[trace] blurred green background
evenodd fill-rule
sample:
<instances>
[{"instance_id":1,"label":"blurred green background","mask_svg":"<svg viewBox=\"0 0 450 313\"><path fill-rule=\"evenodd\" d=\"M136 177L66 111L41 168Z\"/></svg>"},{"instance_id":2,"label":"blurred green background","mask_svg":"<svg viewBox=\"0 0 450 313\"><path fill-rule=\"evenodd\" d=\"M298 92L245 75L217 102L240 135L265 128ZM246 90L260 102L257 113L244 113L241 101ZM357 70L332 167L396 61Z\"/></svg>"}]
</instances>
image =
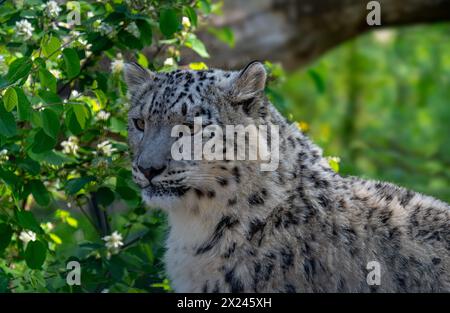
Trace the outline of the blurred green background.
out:
<instances>
[{"instance_id":1,"label":"blurred green background","mask_svg":"<svg viewBox=\"0 0 450 313\"><path fill-rule=\"evenodd\" d=\"M288 116L297 121L307 122L309 136L324 149L324 155L340 156L340 173L391 182L450 202L450 40L450 25L429 25L381 30L363 35L332 50L305 69L287 75L286 80L273 89L277 96L274 102Z\"/></svg>"}]
</instances>

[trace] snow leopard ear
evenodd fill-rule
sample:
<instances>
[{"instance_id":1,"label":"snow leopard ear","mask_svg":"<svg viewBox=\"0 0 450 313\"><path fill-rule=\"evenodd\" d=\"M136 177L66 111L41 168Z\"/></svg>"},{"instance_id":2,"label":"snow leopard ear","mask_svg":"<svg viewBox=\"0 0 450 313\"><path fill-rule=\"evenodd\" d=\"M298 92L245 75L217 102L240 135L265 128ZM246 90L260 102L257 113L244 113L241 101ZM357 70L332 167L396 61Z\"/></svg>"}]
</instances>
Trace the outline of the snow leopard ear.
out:
<instances>
[{"instance_id":1,"label":"snow leopard ear","mask_svg":"<svg viewBox=\"0 0 450 313\"><path fill-rule=\"evenodd\" d=\"M129 92L132 93L138 89L144 84L154 79L155 74L148 70L133 62L134 63L126 63L124 66L124 73L125 81L128 87Z\"/></svg>"},{"instance_id":2,"label":"snow leopard ear","mask_svg":"<svg viewBox=\"0 0 450 313\"><path fill-rule=\"evenodd\" d=\"M253 61L244 67L239 73L234 84L233 89L233 96L236 101L243 101L251 99L257 96L264 90L267 76L266 71L262 63L258 61Z\"/></svg>"}]
</instances>

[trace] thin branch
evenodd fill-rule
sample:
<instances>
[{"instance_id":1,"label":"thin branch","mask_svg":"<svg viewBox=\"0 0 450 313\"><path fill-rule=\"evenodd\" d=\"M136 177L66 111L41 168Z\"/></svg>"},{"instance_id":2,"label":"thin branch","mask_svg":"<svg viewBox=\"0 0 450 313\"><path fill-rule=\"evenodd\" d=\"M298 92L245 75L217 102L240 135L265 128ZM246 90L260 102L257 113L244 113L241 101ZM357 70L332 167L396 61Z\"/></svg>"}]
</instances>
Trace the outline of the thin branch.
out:
<instances>
[{"instance_id":1,"label":"thin branch","mask_svg":"<svg viewBox=\"0 0 450 313\"><path fill-rule=\"evenodd\" d=\"M95 223L89 215L83 208L81 204L80 204L78 200L76 200L76 202L77 206L85 217L90 223L99 235L101 236L101 234Z\"/></svg>"},{"instance_id":2,"label":"thin branch","mask_svg":"<svg viewBox=\"0 0 450 313\"><path fill-rule=\"evenodd\" d=\"M96 192L91 192L89 197L88 198L89 208L91 212L97 223L97 227L101 233L102 237L107 235L111 233L111 229L109 224L107 212L106 210L102 210L98 204L97 200L97 196Z\"/></svg>"},{"instance_id":3,"label":"thin branch","mask_svg":"<svg viewBox=\"0 0 450 313\"><path fill-rule=\"evenodd\" d=\"M147 231L143 232L139 235L132 239L128 242L123 245L122 249L124 249L130 246L144 238L149 232L150 231Z\"/></svg>"}]
</instances>

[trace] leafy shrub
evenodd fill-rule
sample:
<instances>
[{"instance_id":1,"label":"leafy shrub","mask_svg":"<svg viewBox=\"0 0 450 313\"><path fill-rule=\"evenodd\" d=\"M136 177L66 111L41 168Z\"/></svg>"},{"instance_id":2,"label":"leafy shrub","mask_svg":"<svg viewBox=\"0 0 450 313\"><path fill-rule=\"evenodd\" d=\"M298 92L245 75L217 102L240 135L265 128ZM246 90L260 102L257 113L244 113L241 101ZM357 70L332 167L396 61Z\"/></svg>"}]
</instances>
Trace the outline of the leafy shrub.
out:
<instances>
[{"instance_id":1,"label":"leafy shrub","mask_svg":"<svg viewBox=\"0 0 450 313\"><path fill-rule=\"evenodd\" d=\"M129 156L126 144L126 117L127 109L126 88L121 75L124 59L134 59L141 65L157 71L176 69L182 47L190 48L203 57L209 57L205 47L194 33L208 15L220 11L220 6L207 0L197 1L177 0L169 1L139 0L69 1L63 5L52 1L28 0L24 1L6 1L0 8L0 174L0 292L43 291L60 292L141 291L170 290L160 262L162 250L161 243L165 228L164 217L158 212L145 213L138 191L131 179ZM77 261L81 266L81 285L69 285L65 280L71 269L66 266L71 261ZM190 64L193 69L205 68L204 63ZM215 34L221 35L220 30L213 30Z\"/></svg>"}]
</instances>

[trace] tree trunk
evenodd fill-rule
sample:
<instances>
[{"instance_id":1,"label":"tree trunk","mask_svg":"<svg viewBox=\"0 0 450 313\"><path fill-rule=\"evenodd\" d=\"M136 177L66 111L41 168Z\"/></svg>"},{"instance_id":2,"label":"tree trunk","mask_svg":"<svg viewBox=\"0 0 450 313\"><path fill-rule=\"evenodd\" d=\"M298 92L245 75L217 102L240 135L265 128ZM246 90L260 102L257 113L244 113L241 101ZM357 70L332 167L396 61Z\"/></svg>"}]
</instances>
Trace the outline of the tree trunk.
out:
<instances>
[{"instance_id":1,"label":"tree trunk","mask_svg":"<svg viewBox=\"0 0 450 313\"><path fill-rule=\"evenodd\" d=\"M225 44L219 41L205 30L200 32L199 36L205 43L212 57L205 62L210 66L215 67L234 69L240 68L252 60L266 60L282 62L286 69L293 70L314 60L324 53L337 45L369 30L385 27L423 23L450 21L450 0L379 0L381 8L381 26L369 26L366 20L369 11L366 4L370 1L359 0L227 0L224 1L223 16L213 18L212 25L218 27L229 27L233 30L235 37L235 47L231 48ZM182 63L187 63L202 60L194 52L185 51Z\"/></svg>"}]
</instances>

